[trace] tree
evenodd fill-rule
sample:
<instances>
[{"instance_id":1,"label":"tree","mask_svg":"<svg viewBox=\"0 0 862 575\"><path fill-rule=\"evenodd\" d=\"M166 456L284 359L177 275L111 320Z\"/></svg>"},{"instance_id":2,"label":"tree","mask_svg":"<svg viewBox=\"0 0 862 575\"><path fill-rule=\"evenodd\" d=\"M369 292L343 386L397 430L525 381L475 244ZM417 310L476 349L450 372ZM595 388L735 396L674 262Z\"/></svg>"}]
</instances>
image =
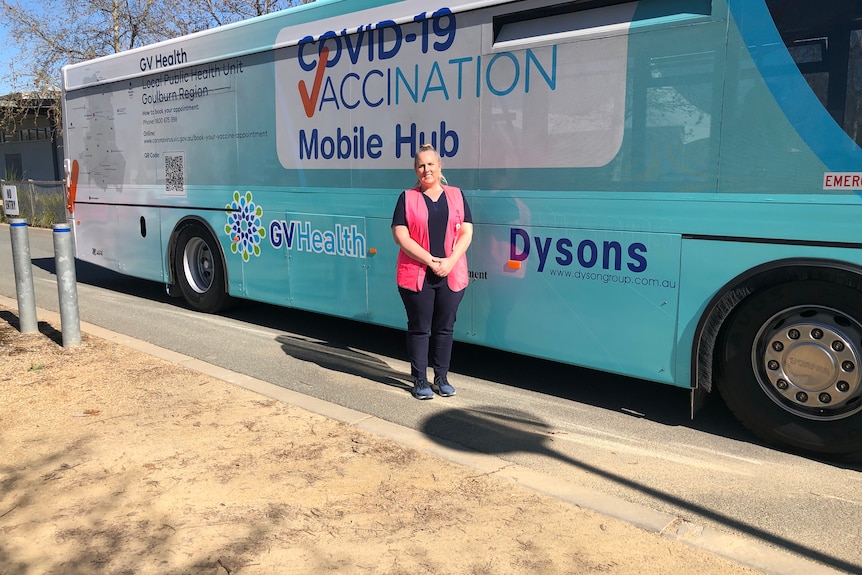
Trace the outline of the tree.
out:
<instances>
[{"instance_id":1,"label":"tree","mask_svg":"<svg viewBox=\"0 0 862 575\"><path fill-rule=\"evenodd\" d=\"M4 73L5 78L18 92L5 96L8 105L0 107L0 125L7 127L20 121L15 111L21 107L14 102L57 99L62 66L134 48L240 20L277 11L309 0L46 0L37 3L20 0L0 0L0 9L11 39L20 48L20 56L10 63L9 71Z\"/></svg>"},{"instance_id":2,"label":"tree","mask_svg":"<svg viewBox=\"0 0 862 575\"><path fill-rule=\"evenodd\" d=\"M314 0L201 0L195 8L200 11L203 17L200 22L210 21L210 27L214 25L218 26L282 10L292 6L309 3Z\"/></svg>"}]
</instances>

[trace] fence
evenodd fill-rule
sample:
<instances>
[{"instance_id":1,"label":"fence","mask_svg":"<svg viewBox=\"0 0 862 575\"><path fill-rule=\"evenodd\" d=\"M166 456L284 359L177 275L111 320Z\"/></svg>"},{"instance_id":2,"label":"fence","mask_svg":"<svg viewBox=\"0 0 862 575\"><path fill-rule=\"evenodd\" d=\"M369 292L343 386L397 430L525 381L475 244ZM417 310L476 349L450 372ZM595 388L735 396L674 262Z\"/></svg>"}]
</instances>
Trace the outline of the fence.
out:
<instances>
[{"instance_id":1,"label":"fence","mask_svg":"<svg viewBox=\"0 0 862 575\"><path fill-rule=\"evenodd\" d=\"M67 222L68 215L66 210L65 183L61 181L44 181L28 180L24 181L0 180L3 186L16 185L20 215L11 217L25 219L31 227L51 227L55 224ZM8 223L8 219L4 211L0 210L0 222Z\"/></svg>"}]
</instances>

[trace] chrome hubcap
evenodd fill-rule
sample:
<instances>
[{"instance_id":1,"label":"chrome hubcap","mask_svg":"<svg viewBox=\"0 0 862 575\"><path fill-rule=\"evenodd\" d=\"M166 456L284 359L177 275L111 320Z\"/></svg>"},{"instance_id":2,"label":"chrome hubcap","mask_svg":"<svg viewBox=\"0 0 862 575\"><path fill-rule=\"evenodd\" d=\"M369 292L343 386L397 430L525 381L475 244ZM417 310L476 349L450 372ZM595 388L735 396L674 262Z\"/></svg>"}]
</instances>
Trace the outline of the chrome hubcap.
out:
<instances>
[{"instance_id":1,"label":"chrome hubcap","mask_svg":"<svg viewBox=\"0 0 862 575\"><path fill-rule=\"evenodd\" d=\"M203 240L199 238L191 238L185 247L183 260L184 274L188 284L196 293L203 294L207 292L212 285L213 277L213 255L207 243Z\"/></svg>"},{"instance_id":2,"label":"chrome hubcap","mask_svg":"<svg viewBox=\"0 0 862 575\"><path fill-rule=\"evenodd\" d=\"M832 420L847 417L862 410L862 380L860 372L860 344L862 340L862 326L839 312L823 307L800 307L782 311L771 318L760 330L755 341L752 360L761 386L770 398L783 408L799 416L816 420Z\"/></svg>"}]
</instances>

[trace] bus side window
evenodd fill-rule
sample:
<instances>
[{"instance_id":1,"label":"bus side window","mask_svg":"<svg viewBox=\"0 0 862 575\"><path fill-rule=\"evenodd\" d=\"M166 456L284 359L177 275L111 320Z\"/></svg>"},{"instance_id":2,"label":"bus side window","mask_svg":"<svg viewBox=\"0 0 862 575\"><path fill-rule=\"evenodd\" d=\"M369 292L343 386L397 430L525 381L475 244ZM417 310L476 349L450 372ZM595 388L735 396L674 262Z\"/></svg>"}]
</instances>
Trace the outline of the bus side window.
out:
<instances>
[{"instance_id":1,"label":"bus side window","mask_svg":"<svg viewBox=\"0 0 862 575\"><path fill-rule=\"evenodd\" d=\"M862 145L862 4L856 0L833 0L829 2L829 10L823 10L819 3L788 0L767 0L767 4L776 26L789 52L814 93L834 119L857 144Z\"/></svg>"}]
</instances>

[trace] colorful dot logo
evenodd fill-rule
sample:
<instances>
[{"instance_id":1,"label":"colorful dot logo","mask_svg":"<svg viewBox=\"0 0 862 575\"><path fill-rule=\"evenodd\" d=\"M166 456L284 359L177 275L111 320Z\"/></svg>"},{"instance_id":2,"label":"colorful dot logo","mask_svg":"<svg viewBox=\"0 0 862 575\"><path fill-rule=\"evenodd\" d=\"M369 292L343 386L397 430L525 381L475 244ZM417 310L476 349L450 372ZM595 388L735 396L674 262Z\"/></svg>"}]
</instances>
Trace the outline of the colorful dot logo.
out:
<instances>
[{"instance_id":1,"label":"colorful dot logo","mask_svg":"<svg viewBox=\"0 0 862 575\"><path fill-rule=\"evenodd\" d=\"M228 217L224 230L231 240L231 252L241 254L243 261L248 262L251 255L259 256L261 252L260 245L261 240L266 236L266 230L261 225L262 208L254 203L252 193L248 190L243 196L236 190L233 194L233 201L225 207Z\"/></svg>"}]
</instances>

